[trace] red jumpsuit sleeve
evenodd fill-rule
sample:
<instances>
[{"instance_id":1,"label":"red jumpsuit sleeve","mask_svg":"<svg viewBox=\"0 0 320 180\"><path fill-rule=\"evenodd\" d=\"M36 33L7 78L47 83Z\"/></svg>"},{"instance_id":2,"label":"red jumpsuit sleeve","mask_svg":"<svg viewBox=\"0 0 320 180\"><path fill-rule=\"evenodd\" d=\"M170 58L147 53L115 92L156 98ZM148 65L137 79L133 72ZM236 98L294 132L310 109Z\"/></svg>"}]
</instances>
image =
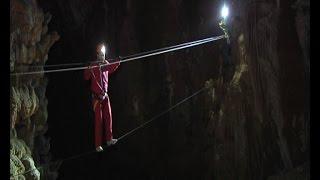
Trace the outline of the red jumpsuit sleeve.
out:
<instances>
[{"instance_id":1,"label":"red jumpsuit sleeve","mask_svg":"<svg viewBox=\"0 0 320 180\"><path fill-rule=\"evenodd\" d=\"M103 66L103 70L105 71L109 71L110 74L116 71L120 64L120 61L117 61L119 62L114 64Z\"/></svg>"}]
</instances>

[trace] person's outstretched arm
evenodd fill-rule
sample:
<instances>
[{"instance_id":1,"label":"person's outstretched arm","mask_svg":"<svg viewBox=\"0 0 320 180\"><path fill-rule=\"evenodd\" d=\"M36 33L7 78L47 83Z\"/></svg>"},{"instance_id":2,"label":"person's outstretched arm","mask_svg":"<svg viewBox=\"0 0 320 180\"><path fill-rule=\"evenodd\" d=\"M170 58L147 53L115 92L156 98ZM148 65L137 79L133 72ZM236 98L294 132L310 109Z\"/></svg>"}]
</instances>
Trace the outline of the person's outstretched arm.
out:
<instances>
[{"instance_id":1,"label":"person's outstretched arm","mask_svg":"<svg viewBox=\"0 0 320 180\"><path fill-rule=\"evenodd\" d=\"M109 71L110 74L117 70L118 66L119 68L120 63L120 59L117 59L117 63L111 64L112 65L107 65L103 66L103 70L105 71Z\"/></svg>"}]
</instances>

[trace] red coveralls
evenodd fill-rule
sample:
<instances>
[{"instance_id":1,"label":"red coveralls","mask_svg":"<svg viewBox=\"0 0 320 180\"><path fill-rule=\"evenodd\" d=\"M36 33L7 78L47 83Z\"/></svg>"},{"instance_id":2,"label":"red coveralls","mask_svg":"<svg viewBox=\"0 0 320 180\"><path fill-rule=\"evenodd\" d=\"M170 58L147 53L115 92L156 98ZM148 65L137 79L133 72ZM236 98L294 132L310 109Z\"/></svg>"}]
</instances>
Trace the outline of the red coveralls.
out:
<instances>
[{"instance_id":1,"label":"red coveralls","mask_svg":"<svg viewBox=\"0 0 320 180\"><path fill-rule=\"evenodd\" d=\"M108 89L108 75L112 73L117 69L120 63L110 65L102 66L100 72L100 67L96 67L89 69L84 70L84 80L91 80L91 89L93 96L92 100L93 108L95 115L95 146L97 147L102 145L102 143L108 141L112 139L112 116L110 102L108 95L104 100L99 99L99 95L103 95ZM97 64L91 64L94 65L99 65Z\"/></svg>"}]
</instances>

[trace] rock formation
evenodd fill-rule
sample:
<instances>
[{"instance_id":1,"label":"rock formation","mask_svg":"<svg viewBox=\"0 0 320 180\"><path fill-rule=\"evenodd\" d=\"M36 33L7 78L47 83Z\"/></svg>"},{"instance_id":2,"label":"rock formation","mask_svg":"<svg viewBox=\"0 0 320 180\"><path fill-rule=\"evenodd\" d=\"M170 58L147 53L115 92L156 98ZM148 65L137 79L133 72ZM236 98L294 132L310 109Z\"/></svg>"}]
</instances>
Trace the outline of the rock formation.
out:
<instances>
[{"instance_id":1,"label":"rock formation","mask_svg":"<svg viewBox=\"0 0 320 180\"><path fill-rule=\"evenodd\" d=\"M40 168L42 165L47 163L51 160L45 157L49 155L49 143L45 135L47 128L47 100L45 94L46 93L47 79L43 73L31 75L11 75L10 102L10 126L11 130L10 139L10 179L38 179L45 176L41 173L49 170L45 168ZM13 73L33 71L41 71L48 58L48 52L51 46L59 39L59 35L55 32L48 32L48 25L52 16L48 13L44 13L35 0L26 1L20 0L11 0L10 7L10 72Z\"/></svg>"}]
</instances>

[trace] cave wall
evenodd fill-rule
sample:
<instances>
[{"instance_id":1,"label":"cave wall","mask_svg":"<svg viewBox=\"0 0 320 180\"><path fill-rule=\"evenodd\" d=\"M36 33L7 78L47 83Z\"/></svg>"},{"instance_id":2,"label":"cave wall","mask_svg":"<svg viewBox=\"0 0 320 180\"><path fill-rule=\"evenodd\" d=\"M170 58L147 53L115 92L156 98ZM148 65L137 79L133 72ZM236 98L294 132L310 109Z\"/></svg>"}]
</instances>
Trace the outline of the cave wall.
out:
<instances>
[{"instance_id":1,"label":"cave wall","mask_svg":"<svg viewBox=\"0 0 320 180\"><path fill-rule=\"evenodd\" d=\"M231 33L231 55L232 65L224 66L221 52L225 46L224 40L194 48L151 58L145 60L122 64L117 73L110 78L111 85L109 91L112 104L114 120L114 135L119 136L148 120L154 115L171 106L206 85L210 87L208 91L199 95L162 117L150 127L144 129L118 145L119 149L112 154L66 164L60 169L64 178L89 177L95 179L102 177L113 179L133 177L151 179L286 179L309 179L309 98L308 94L310 65L309 50L309 1L270 1L266 0L254 1L242 0L238 1L228 1L232 13L228 23ZM84 59L89 57L97 41L102 39L108 42L111 52L110 56L127 55L215 35L219 35L223 33L218 27L218 14L223 1L181 1L177 0L155 1L91 1L72 0L68 1L41 1L41 6L55 15L51 27L60 31L63 36L58 47L51 52L52 64L67 61L66 54L72 59ZM90 102L80 73L67 75L52 75L51 101L63 101L60 108L50 108L57 114L51 116L53 122L60 120L67 129L52 127L52 131L62 131L69 132L73 122L89 123ZM92 147L92 130L86 130L85 125L79 125L78 129L73 129L64 142L56 140L56 152L70 154L80 152L79 144L82 138L84 149ZM99 160L94 173L85 171L83 164L95 163ZM81 98L75 96L70 84L71 79L81 93ZM71 119L74 112L84 113L84 119ZM74 111L64 112L72 102L76 101ZM60 92L70 99L70 103L60 100ZM65 120L59 114L65 113ZM89 103L85 108L83 102ZM54 86L59 83L65 86ZM74 138L81 139L75 142Z\"/></svg>"},{"instance_id":2,"label":"cave wall","mask_svg":"<svg viewBox=\"0 0 320 180\"><path fill-rule=\"evenodd\" d=\"M47 174L51 174L53 178L57 176L56 172L52 172L47 168L36 168L50 161L50 139L44 136L47 129L47 99L45 95L46 92L47 80L43 73L32 75L11 75L10 80L10 127L11 131L10 136L10 179L36 179L45 178ZM13 73L25 72L38 70L39 71L43 70L43 66L48 58L47 54L50 48L59 38L57 32L48 32L48 25L52 16L48 13L44 13L38 5L36 1L32 1L10 0L10 72Z\"/></svg>"},{"instance_id":3,"label":"cave wall","mask_svg":"<svg viewBox=\"0 0 320 180\"><path fill-rule=\"evenodd\" d=\"M306 46L308 33L304 33L303 37L306 41L300 46L298 35L300 30L306 32L308 11L307 5L304 4L304 21L299 22L304 24L303 29L295 28L298 23L295 19L298 12L293 9L294 1L248 1L239 3L232 3L233 17L231 25L232 29L232 56L236 66L231 81L218 81L216 85L217 101L213 101L213 107L219 107L211 109L212 115L209 119L209 126L212 122L211 129L214 146L210 149L212 158L217 158L212 162L214 175L218 179L274 179L309 179L309 163L308 156L309 152L308 107L308 77L305 72L306 69L304 65L307 60L302 55L306 53L301 47Z\"/></svg>"}]
</instances>

